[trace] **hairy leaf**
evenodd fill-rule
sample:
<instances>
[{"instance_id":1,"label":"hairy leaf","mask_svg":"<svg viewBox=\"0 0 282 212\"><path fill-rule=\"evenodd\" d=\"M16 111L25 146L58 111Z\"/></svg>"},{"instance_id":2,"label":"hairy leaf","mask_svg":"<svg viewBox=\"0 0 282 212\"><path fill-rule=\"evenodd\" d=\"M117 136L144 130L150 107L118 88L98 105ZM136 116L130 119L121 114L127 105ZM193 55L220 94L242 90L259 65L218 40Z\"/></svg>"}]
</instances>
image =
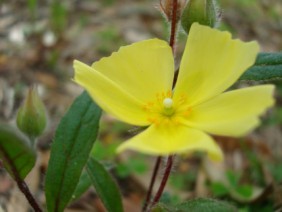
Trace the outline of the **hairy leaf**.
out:
<instances>
[{"instance_id":1,"label":"hairy leaf","mask_svg":"<svg viewBox=\"0 0 282 212\"><path fill-rule=\"evenodd\" d=\"M165 203L157 203L157 204L153 206L150 210L152 212L176 212L176 208L172 206L164 204Z\"/></svg>"},{"instance_id":2,"label":"hairy leaf","mask_svg":"<svg viewBox=\"0 0 282 212\"><path fill-rule=\"evenodd\" d=\"M184 202L183 202L174 206L163 204L165 203L159 203L154 206L151 210L153 212L185 212L189 211L194 212L202 212L206 211L211 212L236 212L237 210L233 205L229 204L226 202L208 198L196 198L198 199L194 199Z\"/></svg>"},{"instance_id":3,"label":"hairy leaf","mask_svg":"<svg viewBox=\"0 0 282 212\"><path fill-rule=\"evenodd\" d=\"M93 101L86 92L83 92L74 102L68 111L62 119L57 129L51 150L51 154L46 176L45 191L48 211L57 212L62 212L70 200L80 178L83 168L87 161L93 144L96 139L98 131L99 121L101 114L101 110Z\"/></svg>"},{"instance_id":4,"label":"hairy leaf","mask_svg":"<svg viewBox=\"0 0 282 212\"><path fill-rule=\"evenodd\" d=\"M220 201L215 199L205 198L198 198L196 199L190 200L186 202L180 204L176 206L176 210L174 211L181 212L189 211L198 212L206 211L213 212L234 212L238 210L232 205L227 203L228 202Z\"/></svg>"},{"instance_id":5,"label":"hairy leaf","mask_svg":"<svg viewBox=\"0 0 282 212\"><path fill-rule=\"evenodd\" d=\"M281 80L282 78L282 52L278 52L280 53L261 53L259 54L255 63L254 66L250 67L241 77L239 80L247 80L262 81L277 80Z\"/></svg>"},{"instance_id":6,"label":"hairy leaf","mask_svg":"<svg viewBox=\"0 0 282 212\"><path fill-rule=\"evenodd\" d=\"M256 60L255 64L256 66L259 65L281 65L282 63L282 52L278 52L276 53L259 53Z\"/></svg>"}]
</instances>

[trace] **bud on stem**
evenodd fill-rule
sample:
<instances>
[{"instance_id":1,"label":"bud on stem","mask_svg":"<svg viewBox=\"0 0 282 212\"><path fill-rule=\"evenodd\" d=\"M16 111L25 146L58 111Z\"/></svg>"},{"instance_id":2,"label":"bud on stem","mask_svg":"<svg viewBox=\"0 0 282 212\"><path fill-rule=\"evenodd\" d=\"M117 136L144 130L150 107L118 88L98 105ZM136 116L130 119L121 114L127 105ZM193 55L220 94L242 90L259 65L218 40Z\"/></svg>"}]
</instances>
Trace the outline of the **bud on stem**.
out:
<instances>
[{"instance_id":1,"label":"bud on stem","mask_svg":"<svg viewBox=\"0 0 282 212\"><path fill-rule=\"evenodd\" d=\"M215 27L215 26L219 21L220 17L220 13L217 7L216 0L189 0L185 7L181 17L181 23L183 28L186 32L188 34L191 27L194 22L198 22L199 24L206 25L211 27Z\"/></svg>"},{"instance_id":2,"label":"bud on stem","mask_svg":"<svg viewBox=\"0 0 282 212\"><path fill-rule=\"evenodd\" d=\"M22 106L19 108L17 116L17 125L19 129L33 140L36 137L42 134L46 126L46 114L45 107L43 103L39 97L36 89L34 88L30 88L28 92L28 94Z\"/></svg>"}]
</instances>

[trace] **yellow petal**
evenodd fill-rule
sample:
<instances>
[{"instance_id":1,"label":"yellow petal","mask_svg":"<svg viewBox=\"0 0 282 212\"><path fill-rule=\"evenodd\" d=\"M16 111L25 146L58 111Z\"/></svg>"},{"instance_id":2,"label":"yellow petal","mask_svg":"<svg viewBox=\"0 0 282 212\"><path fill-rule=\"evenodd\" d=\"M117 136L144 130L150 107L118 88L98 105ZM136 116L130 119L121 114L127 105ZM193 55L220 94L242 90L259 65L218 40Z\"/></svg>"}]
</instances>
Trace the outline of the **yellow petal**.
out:
<instances>
[{"instance_id":1,"label":"yellow petal","mask_svg":"<svg viewBox=\"0 0 282 212\"><path fill-rule=\"evenodd\" d=\"M183 125L151 125L150 127L141 133L120 145L117 151L120 152L127 149L130 149L153 155L166 155L178 153L184 153L196 151L207 151L211 159L216 160L223 160L223 154L219 146L215 143L211 137L201 131L195 129L189 128Z\"/></svg>"},{"instance_id":2,"label":"yellow petal","mask_svg":"<svg viewBox=\"0 0 282 212\"><path fill-rule=\"evenodd\" d=\"M185 50L181 61L180 70L175 90L175 97L177 98L182 95L187 96L187 102L192 106L200 103L223 92L235 82L245 70L253 64L259 49L258 44L254 42L245 43L239 40L232 40L229 32L222 32L196 23L192 25L188 38Z\"/></svg>"},{"instance_id":3,"label":"yellow petal","mask_svg":"<svg viewBox=\"0 0 282 212\"><path fill-rule=\"evenodd\" d=\"M164 41L156 39L152 39L135 43L131 45L120 48L118 52L113 53L110 57L103 58L99 61L94 63L92 67L117 84L133 96L142 101L152 101L157 93L165 92L171 90L174 72L174 61L171 49L168 44Z\"/></svg>"},{"instance_id":4,"label":"yellow petal","mask_svg":"<svg viewBox=\"0 0 282 212\"><path fill-rule=\"evenodd\" d=\"M89 66L78 61L74 61L74 65L75 73L74 81L79 84L87 90L90 95L102 109L119 119L130 124L144 126L149 124L146 118L146 114L143 108L143 103L139 101L118 85Z\"/></svg>"},{"instance_id":5,"label":"yellow petal","mask_svg":"<svg viewBox=\"0 0 282 212\"><path fill-rule=\"evenodd\" d=\"M229 136L241 136L249 132L257 126L258 126L259 122L258 116L262 114L268 108L274 104L273 94L274 86L272 85L261 85L237 90L224 93L214 98L191 109L191 112L185 123L187 126L194 127L213 134Z\"/></svg>"}]
</instances>

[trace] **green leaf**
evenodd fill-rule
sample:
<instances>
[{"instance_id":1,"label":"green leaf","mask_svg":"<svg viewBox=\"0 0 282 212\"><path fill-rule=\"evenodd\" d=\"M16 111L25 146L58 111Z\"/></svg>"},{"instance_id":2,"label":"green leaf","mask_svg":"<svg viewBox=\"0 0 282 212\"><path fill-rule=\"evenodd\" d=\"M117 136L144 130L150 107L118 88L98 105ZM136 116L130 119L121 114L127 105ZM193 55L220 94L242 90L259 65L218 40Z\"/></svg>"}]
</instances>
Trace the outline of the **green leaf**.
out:
<instances>
[{"instance_id":1,"label":"green leaf","mask_svg":"<svg viewBox=\"0 0 282 212\"><path fill-rule=\"evenodd\" d=\"M281 80L282 78L282 52L277 52L279 53L260 53L257 58L255 64L251 67L243 74L239 80L249 80L260 81L277 80Z\"/></svg>"},{"instance_id":2,"label":"green leaf","mask_svg":"<svg viewBox=\"0 0 282 212\"><path fill-rule=\"evenodd\" d=\"M14 129L12 127L0 124L0 158L5 168L14 179L19 179L23 180L30 171L34 167L36 159L36 155L33 149L29 145L29 141L24 136L20 134Z\"/></svg>"},{"instance_id":3,"label":"green leaf","mask_svg":"<svg viewBox=\"0 0 282 212\"><path fill-rule=\"evenodd\" d=\"M118 176L122 178L124 178L130 175L131 171L129 166L127 164L123 163L118 163L120 164L117 164L115 168Z\"/></svg>"},{"instance_id":4,"label":"green leaf","mask_svg":"<svg viewBox=\"0 0 282 212\"><path fill-rule=\"evenodd\" d=\"M230 184L233 188L236 188L239 183L240 177L241 177L239 173L235 173L234 171L230 170L229 169L226 173L226 176Z\"/></svg>"},{"instance_id":5,"label":"green leaf","mask_svg":"<svg viewBox=\"0 0 282 212\"><path fill-rule=\"evenodd\" d=\"M238 187L230 189L229 192L231 198L237 202L242 203L251 203L263 197L266 194L263 192L267 191L263 188L258 187L251 185L238 185Z\"/></svg>"},{"instance_id":6,"label":"green leaf","mask_svg":"<svg viewBox=\"0 0 282 212\"><path fill-rule=\"evenodd\" d=\"M117 146L120 144L116 143L106 143L108 144L103 143L98 140L97 139L97 143L96 141L95 144L92 150L91 151L91 157L93 157L98 160L114 160L112 159L116 156L116 152Z\"/></svg>"},{"instance_id":7,"label":"green leaf","mask_svg":"<svg viewBox=\"0 0 282 212\"><path fill-rule=\"evenodd\" d=\"M198 199L193 199L186 202L181 203L174 206L171 206L163 203L159 203L154 206L151 211L154 212L185 212L189 211L194 212L206 212L204 211L213 212L236 212L237 210L234 206L226 202L208 198L196 198Z\"/></svg>"},{"instance_id":8,"label":"green leaf","mask_svg":"<svg viewBox=\"0 0 282 212\"><path fill-rule=\"evenodd\" d=\"M45 190L48 211L57 212L63 211L70 200L78 182L83 168L87 161L94 142L95 142L97 136L99 125L99 121L101 114L101 110L92 100L86 92L83 92L74 102L59 124L52 146L49 164L46 175Z\"/></svg>"},{"instance_id":9,"label":"green leaf","mask_svg":"<svg viewBox=\"0 0 282 212\"><path fill-rule=\"evenodd\" d=\"M260 81L277 80L281 80L282 78L282 65L260 65L258 66L253 66L246 71L241 77L239 80L249 80Z\"/></svg>"},{"instance_id":10,"label":"green leaf","mask_svg":"<svg viewBox=\"0 0 282 212\"><path fill-rule=\"evenodd\" d=\"M236 188L236 192L243 197L248 198L250 198L252 196L253 192L253 187L251 185L247 185L248 184L244 185L241 185Z\"/></svg>"},{"instance_id":11,"label":"green leaf","mask_svg":"<svg viewBox=\"0 0 282 212\"><path fill-rule=\"evenodd\" d=\"M268 164L268 166L267 166L270 171L270 172L272 176L276 182L277 183L281 183L282 181L282 164L280 163L275 163L273 164Z\"/></svg>"},{"instance_id":12,"label":"green leaf","mask_svg":"<svg viewBox=\"0 0 282 212\"><path fill-rule=\"evenodd\" d=\"M142 158L135 157L133 160L128 160L124 162L117 164L116 167L117 174L118 176L123 178L129 176L130 174L131 173L142 174L148 170L148 168L147 164L146 164L144 159Z\"/></svg>"},{"instance_id":13,"label":"green leaf","mask_svg":"<svg viewBox=\"0 0 282 212\"><path fill-rule=\"evenodd\" d=\"M198 198L180 204L176 206L176 210L174 211L180 212L184 212L188 211L199 212L207 211L212 212L234 212L238 210L232 205L226 202L213 199L205 198Z\"/></svg>"},{"instance_id":14,"label":"green leaf","mask_svg":"<svg viewBox=\"0 0 282 212\"><path fill-rule=\"evenodd\" d=\"M169 206L163 203L159 203L155 205L154 205L152 209L151 208L151 212L174 212L177 210L175 209L171 206Z\"/></svg>"},{"instance_id":15,"label":"green leaf","mask_svg":"<svg viewBox=\"0 0 282 212\"><path fill-rule=\"evenodd\" d=\"M91 180L86 170L84 169L80 177L79 182L77 185L75 190L72 196L72 201L74 201L76 200L87 191L92 184ZM102 163L106 170L111 170L113 168L113 164L112 163L104 162ZM97 142L97 140L95 143L96 146ZM90 154L92 154L91 152ZM90 157L92 157L91 155Z\"/></svg>"},{"instance_id":16,"label":"green leaf","mask_svg":"<svg viewBox=\"0 0 282 212\"><path fill-rule=\"evenodd\" d=\"M79 181L79 183L78 183L74 192L72 196L72 201L73 201L79 198L83 193L87 191L87 190L92 184L87 172L84 170L81 175Z\"/></svg>"},{"instance_id":17,"label":"green leaf","mask_svg":"<svg viewBox=\"0 0 282 212\"><path fill-rule=\"evenodd\" d=\"M214 195L218 197L221 196L227 195L229 192L228 188L226 188L226 187L223 183L219 182L213 182L211 185L211 190Z\"/></svg>"},{"instance_id":18,"label":"green leaf","mask_svg":"<svg viewBox=\"0 0 282 212\"><path fill-rule=\"evenodd\" d=\"M255 65L281 65L282 63L282 52L278 52L276 53L259 53L256 60Z\"/></svg>"},{"instance_id":19,"label":"green leaf","mask_svg":"<svg viewBox=\"0 0 282 212\"><path fill-rule=\"evenodd\" d=\"M164 191L160 198L159 203L165 203L163 204L172 206L180 202L181 200L180 196L176 194L172 194L168 192Z\"/></svg>"},{"instance_id":20,"label":"green leaf","mask_svg":"<svg viewBox=\"0 0 282 212\"><path fill-rule=\"evenodd\" d=\"M121 212L123 211L121 194L117 185L110 174L107 171L103 165L93 158L90 158L88 162L87 163L86 169L88 173L93 185L95 188L97 193L107 210L107 211L112 212Z\"/></svg>"},{"instance_id":21,"label":"green leaf","mask_svg":"<svg viewBox=\"0 0 282 212\"><path fill-rule=\"evenodd\" d=\"M67 10L65 6L63 1L57 0L53 0L52 4L51 5L51 22L53 29L59 32L63 30L65 28L67 21Z\"/></svg>"}]
</instances>

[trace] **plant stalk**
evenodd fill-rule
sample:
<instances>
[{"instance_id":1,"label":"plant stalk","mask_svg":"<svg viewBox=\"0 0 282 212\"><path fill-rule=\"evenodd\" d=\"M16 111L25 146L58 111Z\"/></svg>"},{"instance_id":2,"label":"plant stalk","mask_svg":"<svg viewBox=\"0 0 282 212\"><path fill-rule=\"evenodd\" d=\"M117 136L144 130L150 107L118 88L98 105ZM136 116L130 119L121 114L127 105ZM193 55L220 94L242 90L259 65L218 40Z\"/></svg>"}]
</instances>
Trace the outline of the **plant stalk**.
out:
<instances>
[{"instance_id":1,"label":"plant stalk","mask_svg":"<svg viewBox=\"0 0 282 212\"><path fill-rule=\"evenodd\" d=\"M177 20L178 3L178 0L173 0L172 16L171 23L170 37L170 41L169 43L173 51L173 55L175 52L175 46L176 34L178 21Z\"/></svg>"},{"instance_id":2,"label":"plant stalk","mask_svg":"<svg viewBox=\"0 0 282 212\"><path fill-rule=\"evenodd\" d=\"M170 34L169 44L172 49L173 54L175 54L175 49L176 51L175 44L176 36L178 20L177 19L178 4L178 0L173 0L172 13L171 25ZM170 174L173 163L173 157L171 154L168 158L164 175L163 176L160 186L157 193L154 198L150 208L158 202L163 192L169 176ZM157 174L160 166L162 156L159 156L156 161L155 167L152 176L148 192L147 193L146 199L142 209L143 212L147 211L148 206L150 205L150 201Z\"/></svg>"},{"instance_id":3,"label":"plant stalk","mask_svg":"<svg viewBox=\"0 0 282 212\"><path fill-rule=\"evenodd\" d=\"M23 180L18 179L16 180L18 187L25 196L31 206L34 210L36 212L43 212L41 208L40 208L38 204L31 193L27 185Z\"/></svg>"},{"instance_id":4,"label":"plant stalk","mask_svg":"<svg viewBox=\"0 0 282 212\"><path fill-rule=\"evenodd\" d=\"M39 206L29 189L27 185L24 180L21 179L18 172L11 159L4 150L0 147L0 151L4 158L4 160L6 160L8 164L10 164L12 174L13 172L14 179L16 182L18 187L23 194L24 194L30 205L33 209L36 212L43 212L41 208Z\"/></svg>"},{"instance_id":5,"label":"plant stalk","mask_svg":"<svg viewBox=\"0 0 282 212\"><path fill-rule=\"evenodd\" d=\"M151 179L150 184L146 197L146 199L143 206L142 211L144 212L146 211L151 199L153 189L157 175L161 162L162 157L160 156L158 156L156 161L153 173Z\"/></svg>"},{"instance_id":6,"label":"plant stalk","mask_svg":"<svg viewBox=\"0 0 282 212\"><path fill-rule=\"evenodd\" d=\"M165 187L168 179L171 172L172 167L173 163L173 157L175 156L171 155L169 156L168 157L166 167L161 183L157 193L154 198L153 203L152 201L151 207L155 205L157 202L158 204L158 202L161 197Z\"/></svg>"}]
</instances>

